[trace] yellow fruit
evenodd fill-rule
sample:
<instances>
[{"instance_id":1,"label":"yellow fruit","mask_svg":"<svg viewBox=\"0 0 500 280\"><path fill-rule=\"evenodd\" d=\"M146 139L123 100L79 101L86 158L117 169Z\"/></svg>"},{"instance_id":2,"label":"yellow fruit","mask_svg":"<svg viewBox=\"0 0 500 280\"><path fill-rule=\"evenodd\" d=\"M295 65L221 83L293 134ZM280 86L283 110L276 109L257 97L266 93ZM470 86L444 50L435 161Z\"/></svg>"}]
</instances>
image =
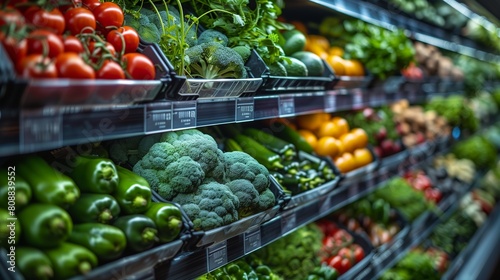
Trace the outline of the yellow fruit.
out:
<instances>
[{"instance_id":1,"label":"yellow fruit","mask_svg":"<svg viewBox=\"0 0 500 280\"><path fill-rule=\"evenodd\" d=\"M336 139L333 137L329 136L326 136L319 138L315 150L316 154L320 155L321 156L325 156L336 157L339 153L338 147L336 143Z\"/></svg>"},{"instance_id":2,"label":"yellow fruit","mask_svg":"<svg viewBox=\"0 0 500 280\"><path fill-rule=\"evenodd\" d=\"M335 56L342 57L344 53L344 50L341 48L337 46L333 46L328 50L328 54L331 55Z\"/></svg>"},{"instance_id":3,"label":"yellow fruit","mask_svg":"<svg viewBox=\"0 0 500 280\"><path fill-rule=\"evenodd\" d=\"M340 56L332 55L328 55L326 59L325 59L327 63L332 69L336 76L341 76L345 75L344 58L343 60Z\"/></svg>"},{"instance_id":4,"label":"yellow fruit","mask_svg":"<svg viewBox=\"0 0 500 280\"><path fill-rule=\"evenodd\" d=\"M323 116L320 112L315 114L301 115L296 117L296 122L299 128L302 129L306 129L312 131L313 131L319 128L323 122Z\"/></svg>"},{"instance_id":5,"label":"yellow fruit","mask_svg":"<svg viewBox=\"0 0 500 280\"><path fill-rule=\"evenodd\" d=\"M323 122L318 129L316 133L318 137L329 136L335 137L336 138L340 137L341 133L340 127L336 125L333 121L326 121L328 122Z\"/></svg>"},{"instance_id":6,"label":"yellow fruit","mask_svg":"<svg viewBox=\"0 0 500 280\"><path fill-rule=\"evenodd\" d=\"M303 129L299 130L298 129L298 133L304 138L306 142L308 142L310 146L314 149L316 148L318 140L316 136L311 131Z\"/></svg>"}]
</instances>

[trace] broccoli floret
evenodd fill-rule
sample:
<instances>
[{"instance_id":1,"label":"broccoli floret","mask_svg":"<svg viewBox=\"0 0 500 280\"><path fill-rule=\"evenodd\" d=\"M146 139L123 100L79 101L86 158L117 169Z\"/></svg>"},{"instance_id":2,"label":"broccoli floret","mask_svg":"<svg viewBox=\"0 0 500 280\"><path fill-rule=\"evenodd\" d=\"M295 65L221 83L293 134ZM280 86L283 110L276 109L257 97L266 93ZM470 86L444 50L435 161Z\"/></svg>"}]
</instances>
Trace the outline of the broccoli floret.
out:
<instances>
[{"instance_id":1,"label":"broccoli floret","mask_svg":"<svg viewBox=\"0 0 500 280\"><path fill-rule=\"evenodd\" d=\"M269 185L269 172L266 167L259 163L253 158L249 155L243 152L237 151L231 152L224 152L224 161L226 169L226 176L229 181L240 179L245 179L251 182L255 189L260 193L267 189Z\"/></svg>"},{"instance_id":2,"label":"broccoli floret","mask_svg":"<svg viewBox=\"0 0 500 280\"><path fill-rule=\"evenodd\" d=\"M197 36L196 29L193 27L187 31L185 38L185 43L190 47L195 46L197 43ZM186 29L190 27L186 25Z\"/></svg>"},{"instance_id":3,"label":"broccoli floret","mask_svg":"<svg viewBox=\"0 0 500 280\"><path fill-rule=\"evenodd\" d=\"M272 208L276 203L276 198L274 194L270 189L267 189L265 190L259 194L259 208L258 206L259 211L263 211Z\"/></svg>"},{"instance_id":4,"label":"broccoli floret","mask_svg":"<svg viewBox=\"0 0 500 280\"><path fill-rule=\"evenodd\" d=\"M133 137L121 139L111 142L109 149L109 155L112 160L117 164L129 163L134 164L141 158L138 155L138 147L141 140L143 136L136 136L138 137Z\"/></svg>"},{"instance_id":5,"label":"broccoli floret","mask_svg":"<svg viewBox=\"0 0 500 280\"><path fill-rule=\"evenodd\" d=\"M217 42L211 42L209 43L205 43L188 48L185 53L187 57L187 71L191 77L196 78L212 79L221 78L234 78L239 79L247 77L247 72L242 58L236 51Z\"/></svg>"},{"instance_id":6,"label":"broccoli floret","mask_svg":"<svg viewBox=\"0 0 500 280\"><path fill-rule=\"evenodd\" d=\"M203 181L205 175L199 163L198 163L187 156L183 156L166 167L165 172L158 172L158 179L160 183L158 187L157 191L165 200L170 200L179 193L190 193L195 192L197 188Z\"/></svg>"},{"instance_id":7,"label":"broccoli floret","mask_svg":"<svg viewBox=\"0 0 500 280\"><path fill-rule=\"evenodd\" d=\"M216 42L219 43L224 46L227 46L228 42L228 37L224 34L216 30L212 29L208 29L204 31L203 31L198 38L198 42L196 42L200 45L204 43Z\"/></svg>"},{"instance_id":8,"label":"broccoli floret","mask_svg":"<svg viewBox=\"0 0 500 280\"><path fill-rule=\"evenodd\" d=\"M249 180L243 179L238 179L227 183L227 185L235 196L237 196L239 200L240 206L238 209L238 214L240 218L244 217L249 216L257 212L260 208L259 198L259 194Z\"/></svg>"},{"instance_id":9,"label":"broccoli floret","mask_svg":"<svg viewBox=\"0 0 500 280\"><path fill-rule=\"evenodd\" d=\"M225 169L223 152L219 149L215 140L209 135L201 132L195 129L189 129L189 130L167 133L163 135L161 141L164 141L173 145L178 153L184 156L188 156L200 164L206 178L211 178L220 183L225 182Z\"/></svg>"},{"instance_id":10,"label":"broccoli floret","mask_svg":"<svg viewBox=\"0 0 500 280\"><path fill-rule=\"evenodd\" d=\"M247 62L251 55L251 49L247 46L238 46L231 48L235 51L241 56L244 62Z\"/></svg>"},{"instance_id":11,"label":"broccoli floret","mask_svg":"<svg viewBox=\"0 0 500 280\"><path fill-rule=\"evenodd\" d=\"M239 206L239 200L231 191L228 186L216 182L212 182L207 184L203 184L199 186L196 192L187 194L179 194L171 200L174 202L180 204L193 223L195 230L208 230L225 225L226 225L238 220L238 214L237 210Z\"/></svg>"},{"instance_id":12,"label":"broccoli floret","mask_svg":"<svg viewBox=\"0 0 500 280\"><path fill-rule=\"evenodd\" d=\"M162 134L153 134L151 135L143 136L138 145L138 155L141 159L142 158L147 154L152 146L160 141Z\"/></svg>"}]
</instances>

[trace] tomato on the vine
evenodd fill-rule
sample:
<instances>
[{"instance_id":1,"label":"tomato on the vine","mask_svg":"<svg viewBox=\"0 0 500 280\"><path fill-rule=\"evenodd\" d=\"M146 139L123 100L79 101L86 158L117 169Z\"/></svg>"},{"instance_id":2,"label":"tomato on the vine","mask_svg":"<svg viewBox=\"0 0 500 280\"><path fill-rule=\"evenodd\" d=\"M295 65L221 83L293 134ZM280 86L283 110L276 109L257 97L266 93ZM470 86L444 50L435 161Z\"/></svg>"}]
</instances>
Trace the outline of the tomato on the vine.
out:
<instances>
[{"instance_id":1,"label":"tomato on the vine","mask_svg":"<svg viewBox=\"0 0 500 280\"><path fill-rule=\"evenodd\" d=\"M25 20L23 16L18 10L8 7L0 11L0 26L3 26L7 24L13 24L17 26L15 27L21 27L25 22Z\"/></svg>"},{"instance_id":2,"label":"tomato on the vine","mask_svg":"<svg viewBox=\"0 0 500 280\"><path fill-rule=\"evenodd\" d=\"M54 33L47 30L39 29L31 32L27 39L28 50L28 54L44 54L51 58L55 57L64 51L64 45L61 39Z\"/></svg>"},{"instance_id":3,"label":"tomato on the vine","mask_svg":"<svg viewBox=\"0 0 500 280\"><path fill-rule=\"evenodd\" d=\"M125 74L123 70L120 65L116 62L111 60L105 60L101 68L96 71L96 79L125 79Z\"/></svg>"},{"instance_id":4,"label":"tomato on the vine","mask_svg":"<svg viewBox=\"0 0 500 280\"><path fill-rule=\"evenodd\" d=\"M92 11L97 7L101 5L101 4L100 0L83 0L82 3L83 7L85 7L91 11Z\"/></svg>"},{"instance_id":5,"label":"tomato on the vine","mask_svg":"<svg viewBox=\"0 0 500 280\"><path fill-rule=\"evenodd\" d=\"M33 25L37 28L46 29L53 31L57 34L62 34L65 29L65 20L63 15L59 9L55 8L50 11L44 9L36 6L32 6L27 9L24 14L25 18L27 22Z\"/></svg>"},{"instance_id":6,"label":"tomato on the vine","mask_svg":"<svg viewBox=\"0 0 500 280\"><path fill-rule=\"evenodd\" d=\"M348 271L351 267L352 266L350 260L342 257L338 255L336 255L329 260L328 263L329 266L334 268L340 273L338 274L343 274Z\"/></svg>"},{"instance_id":7,"label":"tomato on the vine","mask_svg":"<svg viewBox=\"0 0 500 280\"><path fill-rule=\"evenodd\" d=\"M116 57L116 51L112 44L111 45L108 41L103 44L100 42L90 41L88 44L89 55L89 59L93 62L96 63L102 59L106 60L107 59L114 57Z\"/></svg>"},{"instance_id":8,"label":"tomato on the vine","mask_svg":"<svg viewBox=\"0 0 500 280\"><path fill-rule=\"evenodd\" d=\"M357 263L361 261L365 256L364 250L363 249L360 245L356 244L352 244L354 245L351 245L352 254L353 254L355 262Z\"/></svg>"},{"instance_id":9,"label":"tomato on the vine","mask_svg":"<svg viewBox=\"0 0 500 280\"><path fill-rule=\"evenodd\" d=\"M124 22L124 15L122 9L116 4L112 2L105 2L97 6L92 11L95 17L97 23L102 29L107 30L111 28L117 28L122 26Z\"/></svg>"},{"instance_id":10,"label":"tomato on the vine","mask_svg":"<svg viewBox=\"0 0 500 280\"><path fill-rule=\"evenodd\" d=\"M28 52L27 41L26 39L20 39L20 40L12 36L6 36L4 33L0 32L0 40L6 52L13 63L16 64L26 56Z\"/></svg>"},{"instance_id":11,"label":"tomato on the vine","mask_svg":"<svg viewBox=\"0 0 500 280\"><path fill-rule=\"evenodd\" d=\"M125 63L125 67L126 73L128 73L132 79L143 80L151 80L155 78L156 74L155 67L151 60L146 56L142 54L138 53L128 53L123 56L123 62Z\"/></svg>"},{"instance_id":12,"label":"tomato on the vine","mask_svg":"<svg viewBox=\"0 0 500 280\"><path fill-rule=\"evenodd\" d=\"M106 37L107 41L111 43L119 53L123 51L124 54L136 52L137 48L138 48L140 39L139 40L139 35L135 29L129 26L124 26L117 29L110 31ZM122 44L125 43L125 46Z\"/></svg>"},{"instance_id":13,"label":"tomato on the vine","mask_svg":"<svg viewBox=\"0 0 500 280\"><path fill-rule=\"evenodd\" d=\"M16 68L18 75L24 78L57 78L57 71L54 62L40 54L32 54L27 56L20 60Z\"/></svg>"},{"instance_id":14,"label":"tomato on the vine","mask_svg":"<svg viewBox=\"0 0 500 280\"><path fill-rule=\"evenodd\" d=\"M67 35L60 38L63 40L64 48L64 52L70 52L79 53L83 53L84 49L82 44L80 40L76 37L72 35Z\"/></svg>"},{"instance_id":15,"label":"tomato on the vine","mask_svg":"<svg viewBox=\"0 0 500 280\"><path fill-rule=\"evenodd\" d=\"M60 78L85 79L95 79L95 72L92 67L85 63L85 62L78 54L74 53L63 53L56 57L55 62L56 67L58 74Z\"/></svg>"},{"instance_id":16,"label":"tomato on the vine","mask_svg":"<svg viewBox=\"0 0 500 280\"><path fill-rule=\"evenodd\" d=\"M96 23L95 18L92 12L85 8L81 7L77 7L69 9L65 12L64 17L66 21L66 29L69 30L72 35L77 35L81 33L90 33L94 31L96 27Z\"/></svg>"}]
</instances>

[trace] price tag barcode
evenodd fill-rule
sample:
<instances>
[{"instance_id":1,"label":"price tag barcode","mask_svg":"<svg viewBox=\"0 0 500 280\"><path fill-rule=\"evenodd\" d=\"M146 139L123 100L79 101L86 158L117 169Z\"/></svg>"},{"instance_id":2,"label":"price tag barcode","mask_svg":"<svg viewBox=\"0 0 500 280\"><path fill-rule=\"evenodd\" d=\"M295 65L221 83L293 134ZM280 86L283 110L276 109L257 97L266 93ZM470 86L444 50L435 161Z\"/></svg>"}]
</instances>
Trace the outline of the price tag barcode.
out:
<instances>
[{"instance_id":1,"label":"price tag barcode","mask_svg":"<svg viewBox=\"0 0 500 280\"><path fill-rule=\"evenodd\" d=\"M196 101L188 102L185 101L181 102L173 102L173 121L172 123L173 129L182 129L191 128L196 126L197 116L197 105Z\"/></svg>"},{"instance_id":2,"label":"price tag barcode","mask_svg":"<svg viewBox=\"0 0 500 280\"><path fill-rule=\"evenodd\" d=\"M260 248L261 246L261 232L260 227L255 228L257 229L250 230L244 233L244 253L247 254Z\"/></svg>"},{"instance_id":3,"label":"price tag barcode","mask_svg":"<svg viewBox=\"0 0 500 280\"><path fill-rule=\"evenodd\" d=\"M334 94L327 94L326 93L324 102L325 106L324 110L327 112L331 112L336 110L336 95Z\"/></svg>"},{"instance_id":4,"label":"price tag barcode","mask_svg":"<svg viewBox=\"0 0 500 280\"><path fill-rule=\"evenodd\" d=\"M254 99L255 98L252 97L248 98L240 98L236 100L236 118L235 118L237 122L249 121L253 121L254 119Z\"/></svg>"},{"instance_id":5,"label":"price tag barcode","mask_svg":"<svg viewBox=\"0 0 500 280\"><path fill-rule=\"evenodd\" d=\"M280 117L293 116L295 113L295 98L292 96L281 95L280 97L279 95L279 113Z\"/></svg>"},{"instance_id":6,"label":"price tag barcode","mask_svg":"<svg viewBox=\"0 0 500 280\"><path fill-rule=\"evenodd\" d=\"M296 211L293 210L286 212L281 215L281 231L282 235L284 235L291 231L295 229L296 227L297 222L295 212Z\"/></svg>"},{"instance_id":7,"label":"price tag barcode","mask_svg":"<svg viewBox=\"0 0 500 280\"><path fill-rule=\"evenodd\" d=\"M150 104L145 107L145 115L144 119L145 125L144 124L145 129L145 133L150 133L167 131L172 129L172 103L164 103L162 104Z\"/></svg>"},{"instance_id":8,"label":"price tag barcode","mask_svg":"<svg viewBox=\"0 0 500 280\"><path fill-rule=\"evenodd\" d=\"M227 243L225 240L221 242L211 246L206 249L207 259L207 267L209 272L214 270L226 264L227 264L228 260L227 255Z\"/></svg>"},{"instance_id":9,"label":"price tag barcode","mask_svg":"<svg viewBox=\"0 0 500 280\"><path fill-rule=\"evenodd\" d=\"M20 124L21 128L20 139L20 146L21 152L32 152L47 148L53 148L62 146L63 139L62 122L61 114L54 112L54 114L44 116L41 111L32 112L24 109L21 114L21 119Z\"/></svg>"}]
</instances>

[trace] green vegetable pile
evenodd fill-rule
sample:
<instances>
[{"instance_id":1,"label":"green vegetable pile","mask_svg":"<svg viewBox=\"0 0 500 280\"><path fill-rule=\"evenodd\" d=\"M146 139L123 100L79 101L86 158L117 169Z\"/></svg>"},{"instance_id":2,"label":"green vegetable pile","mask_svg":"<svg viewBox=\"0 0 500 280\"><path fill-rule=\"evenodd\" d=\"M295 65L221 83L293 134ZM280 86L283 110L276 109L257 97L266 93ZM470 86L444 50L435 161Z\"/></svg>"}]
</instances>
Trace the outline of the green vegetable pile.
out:
<instances>
[{"instance_id":1,"label":"green vegetable pile","mask_svg":"<svg viewBox=\"0 0 500 280\"><path fill-rule=\"evenodd\" d=\"M274 271L285 279L307 279L308 275L316 268L320 266L318 257L317 256L321 248L323 235L318 227L313 223L300 228L284 237L277 240L265 247L253 253Z\"/></svg>"},{"instance_id":2,"label":"green vegetable pile","mask_svg":"<svg viewBox=\"0 0 500 280\"><path fill-rule=\"evenodd\" d=\"M486 169L491 168L495 166L497 161L497 151L494 145L488 140L484 137L479 135L474 135L454 145L452 149L452 153L459 159L463 158L468 159L474 162L475 166L480 169Z\"/></svg>"},{"instance_id":3,"label":"green vegetable pile","mask_svg":"<svg viewBox=\"0 0 500 280\"><path fill-rule=\"evenodd\" d=\"M344 48L345 50L344 58L349 59L356 59L362 62L365 67L377 78L384 79L392 75L398 74L400 70L405 68L414 60L415 52L412 43L405 34L403 30L399 30L392 31L354 19L344 20L337 18L327 17L320 25L320 33L328 38L336 44L345 44Z\"/></svg>"},{"instance_id":4,"label":"green vegetable pile","mask_svg":"<svg viewBox=\"0 0 500 280\"><path fill-rule=\"evenodd\" d=\"M259 259L253 255L249 255L243 259L238 260L197 278L197 280L219 280L223 279L232 280L281 280L282 278L277 274L269 267Z\"/></svg>"},{"instance_id":5,"label":"green vegetable pile","mask_svg":"<svg viewBox=\"0 0 500 280\"><path fill-rule=\"evenodd\" d=\"M461 210L454 213L450 219L444 223L438 225L430 237L433 245L443 250L451 256L455 256L463 250L468 244L470 239L477 230L477 226L473 219L462 210Z\"/></svg>"},{"instance_id":6,"label":"green vegetable pile","mask_svg":"<svg viewBox=\"0 0 500 280\"><path fill-rule=\"evenodd\" d=\"M195 129L176 132L163 133L158 142L152 145L147 153L134 166L133 171L145 178L156 192L166 200L180 204L194 224L195 230L207 230L229 224L241 218L269 209L275 205L276 199L273 193L269 188L270 184L268 170L249 155L238 151L225 153L219 149L214 138Z\"/></svg>"},{"instance_id":7,"label":"green vegetable pile","mask_svg":"<svg viewBox=\"0 0 500 280\"><path fill-rule=\"evenodd\" d=\"M295 145L288 142L272 134L271 130L267 129L247 128L243 129L237 126L225 126L221 128L227 137L232 137L225 140L225 149L228 151L242 151L250 155L267 168L285 190L293 195L301 193L318 187L336 178L335 173L326 160L320 159L315 160L304 157L299 154Z\"/></svg>"},{"instance_id":8,"label":"green vegetable pile","mask_svg":"<svg viewBox=\"0 0 500 280\"><path fill-rule=\"evenodd\" d=\"M432 257L427 253L421 250L412 250L394 267L388 270L381 276L380 280L402 280L417 279L436 280L440 279L440 275L439 275L434 267L434 262Z\"/></svg>"},{"instance_id":9,"label":"green vegetable pile","mask_svg":"<svg viewBox=\"0 0 500 280\"><path fill-rule=\"evenodd\" d=\"M479 127L479 121L475 115L474 112L468 104L466 99L462 96L458 95L454 95L446 98L442 97L435 97L427 104L426 109L434 111L438 113L438 115L445 117L449 125L453 126L457 126L466 131L471 132L475 132Z\"/></svg>"},{"instance_id":10,"label":"green vegetable pile","mask_svg":"<svg viewBox=\"0 0 500 280\"><path fill-rule=\"evenodd\" d=\"M424 212L435 208L434 204L426 200L423 192L418 191L411 187L404 178L397 177L392 179L384 186L378 189L370 195L369 199L372 200L379 198L384 200L390 204L392 208L396 208L398 210L411 222Z\"/></svg>"}]
</instances>

